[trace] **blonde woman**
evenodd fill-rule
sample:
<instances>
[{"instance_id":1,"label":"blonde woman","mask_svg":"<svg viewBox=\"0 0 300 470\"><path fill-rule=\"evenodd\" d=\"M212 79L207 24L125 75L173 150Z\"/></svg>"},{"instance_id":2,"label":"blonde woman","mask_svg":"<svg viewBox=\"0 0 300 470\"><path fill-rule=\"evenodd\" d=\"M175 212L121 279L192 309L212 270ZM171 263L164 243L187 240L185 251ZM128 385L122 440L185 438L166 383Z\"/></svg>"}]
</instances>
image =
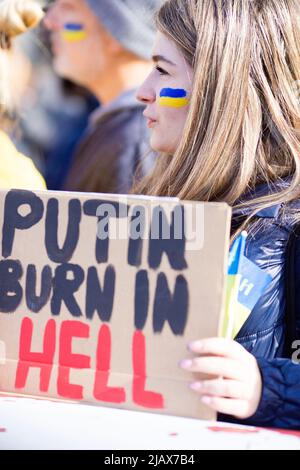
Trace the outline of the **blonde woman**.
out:
<instances>
[{"instance_id":1,"label":"blonde woman","mask_svg":"<svg viewBox=\"0 0 300 470\"><path fill-rule=\"evenodd\" d=\"M188 346L194 354L193 360L182 360L181 367L188 371L205 373L212 376L211 380L192 382L191 387L205 404L222 414L221 419L257 425L300 428L300 366L284 358L284 347L287 336L285 313L288 296L285 291L285 275L288 241L299 218L300 174L300 104L294 88L300 79L300 0L167 0L157 15L157 35L153 53L153 70L138 91L138 99L146 105L144 114L152 133L150 146L160 153L154 172L137 186L132 192L162 196L176 196L185 200L224 201L233 207L232 237L236 236L244 228L248 229L247 256L261 268L272 276L272 281L234 341L217 338L196 341ZM299 298L296 310L300 312Z\"/></svg>"},{"instance_id":2,"label":"blonde woman","mask_svg":"<svg viewBox=\"0 0 300 470\"><path fill-rule=\"evenodd\" d=\"M4 131L7 124L7 117L10 112L10 107L13 100L14 90L10 90L10 72L9 68L13 65L9 57L12 39L18 35L37 25L43 15L41 8L37 2L30 0L4 0L0 2L0 189L18 188L19 189L45 189L45 182L35 167L32 161L18 152L8 136Z\"/></svg>"}]
</instances>

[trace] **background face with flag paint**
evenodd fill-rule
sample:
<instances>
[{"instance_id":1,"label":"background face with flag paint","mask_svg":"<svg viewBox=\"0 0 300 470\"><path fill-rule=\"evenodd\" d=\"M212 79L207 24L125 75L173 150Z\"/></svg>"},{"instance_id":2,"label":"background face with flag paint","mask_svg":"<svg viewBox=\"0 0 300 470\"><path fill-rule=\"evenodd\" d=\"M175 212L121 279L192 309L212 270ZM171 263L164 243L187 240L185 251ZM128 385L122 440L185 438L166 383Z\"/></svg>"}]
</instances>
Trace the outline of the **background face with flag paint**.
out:
<instances>
[{"instance_id":1,"label":"background face with flag paint","mask_svg":"<svg viewBox=\"0 0 300 470\"><path fill-rule=\"evenodd\" d=\"M187 117L191 92L193 76L193 70L187 63L182 54L177 48L174 42L158 31L153 50L153 69L150 74L138 90L137 98L147 105L144 115L147 119L148 125L151 130L151 147L156 151L170 154L174 154L180 142Z\"/></svg>"},{"instance_id":2,"label":"background face with flag paint","mask_svg":"<svg viewBox=\"0 0 300 470\"><path fill-rule=\"evenodd\" d=\"M97 18L84 0L55 0L50 6L44 20L44 25L50 32L50 36L52 48L54 68L59 75L74 81L84 86L88 86L102 74L104 69L109 67L110 53L110 44L113 43L118 48L117 42L114 39L102 26Z\"/></svg>"}]
</instances>

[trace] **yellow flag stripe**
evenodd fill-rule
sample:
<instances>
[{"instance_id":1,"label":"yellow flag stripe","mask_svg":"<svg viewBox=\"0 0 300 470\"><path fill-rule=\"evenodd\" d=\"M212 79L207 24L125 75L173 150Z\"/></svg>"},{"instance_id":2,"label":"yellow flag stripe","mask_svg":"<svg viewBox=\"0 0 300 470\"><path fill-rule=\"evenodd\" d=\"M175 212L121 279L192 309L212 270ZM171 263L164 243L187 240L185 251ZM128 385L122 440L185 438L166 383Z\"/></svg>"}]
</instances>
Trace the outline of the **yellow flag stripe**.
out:
<instances>
[{"instance_id":1,"label":"yellow flag stripe","mask_svg":"<svg viewBox=\"0 0 300 470\"><path fill-rule=\"evenodd\" d=\"M159 105L164 107L179 108L184 107L188 105L188 99L186 98L176 98L160 97L159 100Z\"/></svg>"},{"instance_id":2,"label":"yellow flag stripe","mask_svg":"<svg viewBox=\"0 0 300 470\"><path fill-rule=\"evenodd\" d=\"M240 273L235 275L228 275L227 280L227 285L225 305L225 310L222 327L221 334L224 337L230 338L234 339L249 316L251 312L247 307L243 305L238 302L238 297L241 278Z\"/></svg>"},{"instance_id":3,"label":"yellow flag stripe","mask_svg":"<svg viewBox=\"0 0 300 470\"><path fill-rule=\"evenodd\" d=\"M86 31L63 31L62 34L63 38L67 41L72 42L82 41L82 40L86 39L87 36Z\"/></svg>"}]
</instances>

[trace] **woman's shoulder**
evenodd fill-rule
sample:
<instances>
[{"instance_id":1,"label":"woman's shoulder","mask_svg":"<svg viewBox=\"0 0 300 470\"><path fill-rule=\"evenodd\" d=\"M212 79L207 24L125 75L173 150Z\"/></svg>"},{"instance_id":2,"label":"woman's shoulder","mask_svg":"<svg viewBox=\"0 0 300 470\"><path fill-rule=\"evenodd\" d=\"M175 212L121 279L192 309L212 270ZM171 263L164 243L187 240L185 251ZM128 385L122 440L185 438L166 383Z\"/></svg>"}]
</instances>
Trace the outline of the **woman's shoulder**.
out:
<instances>
[{"instance_id":1,"label":"woman's shoulder","mask_svg":"<svg viewBox=\"0 0 300 470\"><path fill-rule=\"evenodd\" d=\"M4 132L0 131L0 189L8 189L12 188L21 189L42 190L46 188L45 182L43 178L36 168L34 164L30 158L26 157L20 153L18 151L8 136Z\"/></svg>"},{"instance_id":2,"label":"woman's shoulder","mask_svg":"<svg viewBox=\"0 0 300 470\"><path fill-rule=\"evenodd\" d=\"M291 201L286 201L285 197L267 205L259 210L255 209L253 202L264 197L274 195L278 196L278 193L289 190L291 183L291 177L289 177L270 184L265 183L257 185L254 189L247 191L241 198L233 209L233 225L238 227L244 221L250 218L250 227L259 226L260 230L264 228L267 231L274 230L277 226L278 230L284 229L288 232L292 231L295 224L300 223L300 199L295 199ZM250 217L254 212L254 217Z\"/></svg>"},{"instance_id":3,"label":"woman's shoulder","mask_svg":"<svg viewBox=\"0 0 300 470\"><path fill-rule=\"evenodd\" d=\"M264 184L260 185L250 192L246 194L242 200L250 203L233 209L233 215L232 226L234 230L240 227L246 220L250 218L246 228L248 233L246 251L246 256L262 268L272 272L272 277L280 272L282 268L286 254L286 250L290 239L296 228L300 223L300 200L295 200L291 202L280 201L261 209L251 218L254 209L250 202L255 199L288 189L290 183L288 179L270 185ZM300 244L300 238L298 243Z\"/></svg>"}]
</instances>

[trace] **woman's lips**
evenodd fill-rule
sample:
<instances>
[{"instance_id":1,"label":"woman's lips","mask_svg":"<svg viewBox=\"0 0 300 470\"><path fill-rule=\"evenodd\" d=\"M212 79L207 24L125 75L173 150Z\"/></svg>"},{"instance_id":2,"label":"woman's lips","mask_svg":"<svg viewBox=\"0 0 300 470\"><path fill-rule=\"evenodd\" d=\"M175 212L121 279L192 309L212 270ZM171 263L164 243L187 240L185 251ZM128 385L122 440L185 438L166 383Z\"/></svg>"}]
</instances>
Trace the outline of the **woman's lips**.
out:
<instances>
[{"instance_id":1,"label":"woman's lips","mask_svg":"<svg viewBox=\"0 0 300 470\"><path fill-rule=\"evenodd\" d=\"M153 128L155 125L157 121L152 119L147 118L149 119L147 119L147 124L148 128Z\"/></svg>"},{"instance_id":2,"label":"woman's lips","mask_svg":"<svg viewBox=\"0 0 300 470\"><path fill-rule=\"evenodd\" d=\"M143 114L147 121L147 124L148 128L153 128L157 122L158 121L144 113Z\"/></svg>"}]
</instances>

